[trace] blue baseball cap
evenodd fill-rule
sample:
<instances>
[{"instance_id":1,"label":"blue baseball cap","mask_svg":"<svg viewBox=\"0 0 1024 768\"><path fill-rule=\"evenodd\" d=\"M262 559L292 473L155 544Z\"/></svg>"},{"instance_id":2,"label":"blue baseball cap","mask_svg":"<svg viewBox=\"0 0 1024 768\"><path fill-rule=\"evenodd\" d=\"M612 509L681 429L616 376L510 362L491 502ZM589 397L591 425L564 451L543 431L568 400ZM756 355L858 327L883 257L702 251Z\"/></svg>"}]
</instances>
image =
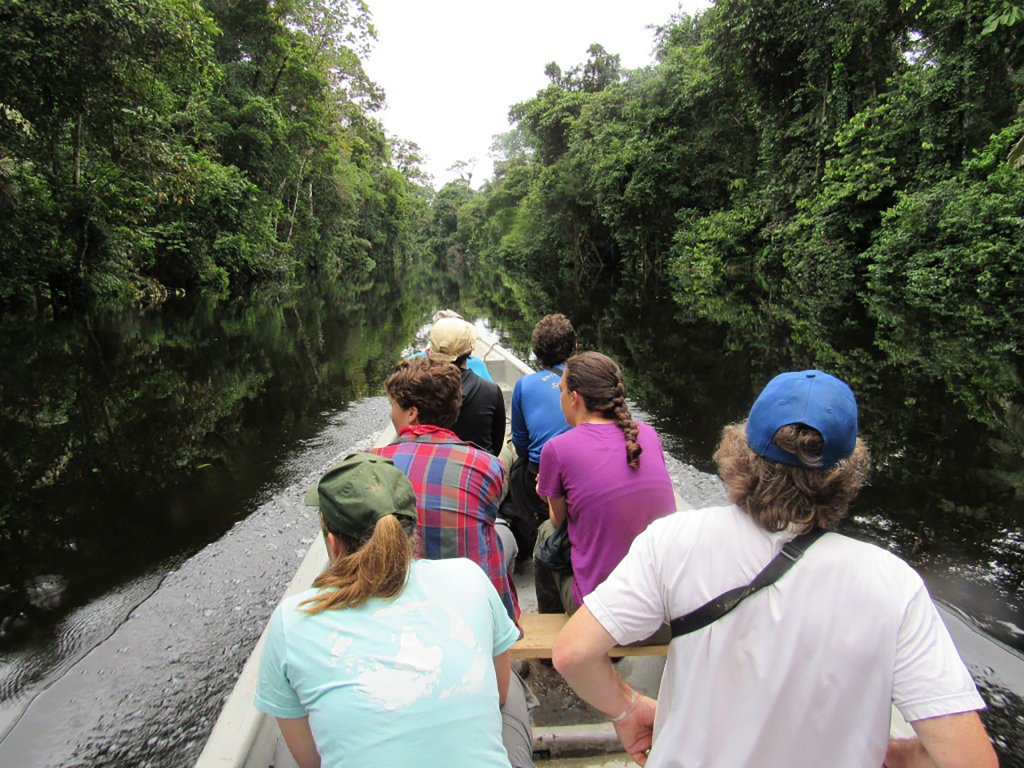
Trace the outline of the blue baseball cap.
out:
<instances>
[{"instance_id":1,"label":"blue baseball cap","mask_svg":"<svg viewBox=\"0 0 1024 768\"><path fill-rule=\"evenodd\" d=\"M813 469L822 469L831 467L852 454L855 448L858 429L858 414L856 401L850 387L840 379L818 370L782 373L771 380L758 397L751 409L746 426L746 439L751 449L768 460L788 465ZM825 442L818 461L812 465L802 462L797 455L784 450L772 441L779 428L792 424L802 424L817 430Z\"/></svg>"}]
</instances>

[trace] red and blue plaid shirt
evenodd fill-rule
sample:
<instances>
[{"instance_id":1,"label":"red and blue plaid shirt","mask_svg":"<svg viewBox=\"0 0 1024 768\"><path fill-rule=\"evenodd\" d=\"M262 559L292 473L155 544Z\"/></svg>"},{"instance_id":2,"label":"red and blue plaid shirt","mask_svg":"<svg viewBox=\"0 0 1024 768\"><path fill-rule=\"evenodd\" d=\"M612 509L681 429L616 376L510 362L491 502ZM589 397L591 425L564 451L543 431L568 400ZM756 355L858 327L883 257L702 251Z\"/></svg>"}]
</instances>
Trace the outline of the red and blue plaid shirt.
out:
<instances>
[{"instance_id":1,"label":"red and blue plaid shirt","mask_svg":"<svg viewBox=\"0 0 1024 768\"><path fill-rule=\"evenodd\" d=\"M505 474L504 467L495 456L461 441L453 432L439 427L418 426L403 428L396 442L372 451L392 460L409 478L416 494L421 556L427 559L468 558L481 566L497 590L511 618L517 621L519 610L514 589L505 569L503 553L494 528Z\"/></svg>"}]
</instances>

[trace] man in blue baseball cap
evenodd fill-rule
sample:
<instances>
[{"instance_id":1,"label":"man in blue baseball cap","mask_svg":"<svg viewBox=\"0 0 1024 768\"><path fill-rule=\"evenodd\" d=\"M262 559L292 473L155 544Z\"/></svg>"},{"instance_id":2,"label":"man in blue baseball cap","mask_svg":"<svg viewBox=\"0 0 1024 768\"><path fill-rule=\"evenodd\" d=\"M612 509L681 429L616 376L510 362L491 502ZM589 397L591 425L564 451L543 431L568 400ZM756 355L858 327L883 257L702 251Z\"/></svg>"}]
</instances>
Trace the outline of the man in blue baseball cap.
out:
<instances>
[{"instance_id":1,"label":"man in blue baseball cap","mask_svg":"<svg viewBox=\"0 0 1024 768\"><path fill-rule=\"evenodd\" d=\"M918 574L887 550L825 531L841 519L866 480L870 464L867 447L858 436L858 406L849 385L825 372L813 370L779 374L763 389L744 423L726 426L714 458L732 503L728 506L679 512L651 523L608 579L589 595L554 643L554 664L580 696L610 717L625 748L641 766L713 765L717 768L828 766L996 766L996 757L976 711L985 707ZM636 693L615 672L606 651L647 637L668 619L674 632L657 702ZM900 742L889 740L892 704L914 728L918 738Z\"/></svg>"}]
</instances>

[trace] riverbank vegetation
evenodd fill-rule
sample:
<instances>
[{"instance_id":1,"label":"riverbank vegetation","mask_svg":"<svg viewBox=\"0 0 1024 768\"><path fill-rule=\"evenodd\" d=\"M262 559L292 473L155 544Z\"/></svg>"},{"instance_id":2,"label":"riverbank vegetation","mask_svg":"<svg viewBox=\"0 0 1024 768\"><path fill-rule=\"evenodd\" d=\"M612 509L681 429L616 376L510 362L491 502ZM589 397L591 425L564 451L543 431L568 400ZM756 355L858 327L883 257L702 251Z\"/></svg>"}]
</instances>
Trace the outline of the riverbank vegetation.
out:
<instances>
[{"instance_id":1,"label":"riverbank vegetation","mask_svg":"<svg viewBox=\"0 0 1024 768\"><path fill-rule=\"evenodd\" d=\"M700 325L719 327L723 354L741 350L755 358L753 379L792 365L825 367L849 380L866 405L865 423L886 471L907 473L926 485L942 475L966 490L986 486L991 505L972 512L1024 508L1024 441L1020 440L1024 395L1024 22L1024 8L1005 0L935 3L906 0L853 0L825 4L794 0L720 0L700 15L678 17L657 32L657 63L639 71L622 71L618 57L595 44L582 64L565 70L551 63L547 88L510 109L511 131L496 141L497 176L480 190L441 190L434 221L451 225L433 237L438 257L469 281L481 273L480 292L525 318L556 308L580 314L593 342L626 318L674 315L676 331L615 341L624 363L678 377L672 337ZM873 404L882 394L904 407L877 414ZM756 383L740 381L740 401L756 391ZM955 517L960 494L952 492L944 503ZM923 439L928 445L927 458L914 449Z\"/></svg>"},{"instance_id":2,"label":"riverbank vegetation","mask_svg":"<svg viewBox=\"0 0 1024 768\"><path fill-rule=\"evenodd\" d=\"M0 10L0 305L38 298L58 302L95 295L123 299L201 286L219 289L272 278L291 279L315 270L366 272L376 261L400 262L413 251L425 202L424 189L392 166L392 156L415 157L406 143L396 148L372 115L384 96L360 66L375 33L364 0L95 0L85 3L62 0L4 0Z\"/></svg>"}]
</instances>

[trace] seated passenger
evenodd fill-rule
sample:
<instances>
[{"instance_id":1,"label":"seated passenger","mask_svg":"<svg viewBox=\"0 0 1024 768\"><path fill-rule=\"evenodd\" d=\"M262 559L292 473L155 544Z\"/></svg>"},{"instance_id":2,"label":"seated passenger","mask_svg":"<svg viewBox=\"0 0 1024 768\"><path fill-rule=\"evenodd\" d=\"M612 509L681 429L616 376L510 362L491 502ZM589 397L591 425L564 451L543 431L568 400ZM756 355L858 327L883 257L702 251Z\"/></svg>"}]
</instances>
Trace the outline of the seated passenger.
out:
<instances>
[{"instance_id":1,"label":"seated passenger","mask_svg":"<svg viewBox=\"0 0 1024 768\"><path fill-rule=\"evenodd\" d=\"M485 381L490 382L494 381L485 363L482 359L470 354L466 362L466 367ZM436 311L432 317L432 323L436 324L440 319L451 318L462 320L464 319L460 314L450 309ZM430 348L422 352L413 353L410 358L422 357L428 355Z\"/></svg>"},{"instance_id":2,"label":"seated passenger","mask_svg":"<svg viewBox=\"0 0 1024 768\"><path fill-rule=\"evenodd\" d=\"M542 450L537 492L548 500L550 516L538 532L538 545L559 526L567 522L571 549L572 574L553 574L562 605L543 605L541 611L574 613L583 602L583 598L604 581L629 550L634 539L654 520L670 514L677 508L659 437L649 425L634 422L625 399L625 390L620 367L608 357L598 352L585 352L568 359L560 385L562 410L572 429L549 440ZM537 568L539 582L551 573ZM546 590L538 587L538 601Z\"/></svg>"},{"instance_id":3,"label":"seated passenger","mask_svg":"<svg viewBox=\"0 0 1024 768\"><path fill-rule=\"evenodd\" d=\"M505 402L500 387L489 380L485 380L467 368L467 360L479 335L472 324L457 318L443 318L435 322L430 332L430 357L456 365L461 371L461 404L457 419L450 429L462 440L475 445L497 456L503 448L506 429Z\"/></svg>"},{"instance_id":4,"label":"seated passenger","mask_svg":"<svg viewBox=\"0 0 1024 768\"><path fill-rule=\"evenodd\" d=\"M865 481L870 465L867 448L857 436L857 404L847 384L819 370L784 373L772 380L754 403L746 423L726 426L714 458L733 504L675 514L650 525L609 578L588 596L554 642L554 665L585 700L612 717L620 740L633 759L652 768L686 765L719 767L918 766L996 768L997 759L976 711L985 707L919 575L887 550L824 530L840 522ZM682 633L671 642L657 702L638 694L615 673L606 653L613 646L641 639L666 619L690 617L676 625ZM708 626L698 619L701 607L751 583L770 562L793 562L779 580L752 594ZM892 703L917 732L920 741L889 742ZM791 542L803 533L821 536L799 556Z\"/></svg>"},{"instance_id":5,"label":"seated passenger","mask_svg":"<svg viewBox=\"0 0 1024 768\"><path fill-rule=\"evenodd\" d=\"M450 429L459 412L461 397L460 371L452 364L428 357L401 361L384 383L391 405L391 419L399 435L395 443L371 451L391 459L411 480L416 496L422 557L429 559L465 557L477 563L490 578L512 619L518 619L519 609L495 530L495 525L504 477L504 469L498 458L459 439Z\"/></svg>"},{"instance_id":6,"label":"seated passenger","mask_svg":"<svg viewBox=\"0 0 1024 768\"><path fill-rule=\"evenodd\" d=\"M475 765L502 768L531 765L528 716L522 682L510 674L509 649L519 635L494 589L477 566L462 558L437 562L413 560L417 513L413 490L407 478L389 460L366 453L354 453L326 473L306 498L319 506L321 526L331 562L309 590L285 599L273 614L261 658L255 708L278 719L282 735L300 768L327 766L426 766ZM526 729L504 729L510 741L503 746L503 722L500 704L526 724Z\"/></svg>"},{"instance_id":7,"label":"seated passenger","mask_svg":"<svg viewBox=\"0 0 1024 768\"><path fill-rule=\"evenodd\" d=\"M577 334L568 318L560 313L544 316L536 325L531 336L533 349L542 370L516 380L511 401L511 437L517 456L510 469L510 495L502 510L503 516L509 520L518 545L521 559L527 557L533 551L538 525L548 517L548 503L537 496L536 487L541 451L548 440L568 429L559 401L559 387L565 360L576 352Z\"/></svg>"}]
</instances>

